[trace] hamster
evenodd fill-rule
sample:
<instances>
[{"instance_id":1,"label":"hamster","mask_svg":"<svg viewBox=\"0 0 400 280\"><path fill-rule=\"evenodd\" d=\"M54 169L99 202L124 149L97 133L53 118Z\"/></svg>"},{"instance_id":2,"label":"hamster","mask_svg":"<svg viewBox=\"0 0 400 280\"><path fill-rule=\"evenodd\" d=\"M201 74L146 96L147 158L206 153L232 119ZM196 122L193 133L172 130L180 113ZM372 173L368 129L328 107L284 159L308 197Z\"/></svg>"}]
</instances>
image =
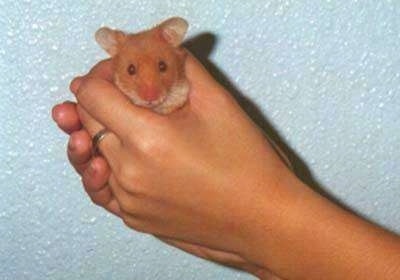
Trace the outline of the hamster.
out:
<instances>
[{"instance_id":1,"label":"hamster","mask_svg":"<svg viewBox=\"0 0 400 280\"><path fill-rule=\"evenodd\" d=\"M123 93L127 95L134 104L148 108L160 114L167 114L172 112L183 106L187 100L190 87L185 75L184 68L186 56L186 51L180 46L189 26L185 19L174 17L164 21L158 25L151 29L137 33L131 34L125 33L119 30L114 30L107 27L100 28L95 34L95 38L99 45L110 55L113 62L114 70L114 83Z\"/></svg>"}]
</instances>

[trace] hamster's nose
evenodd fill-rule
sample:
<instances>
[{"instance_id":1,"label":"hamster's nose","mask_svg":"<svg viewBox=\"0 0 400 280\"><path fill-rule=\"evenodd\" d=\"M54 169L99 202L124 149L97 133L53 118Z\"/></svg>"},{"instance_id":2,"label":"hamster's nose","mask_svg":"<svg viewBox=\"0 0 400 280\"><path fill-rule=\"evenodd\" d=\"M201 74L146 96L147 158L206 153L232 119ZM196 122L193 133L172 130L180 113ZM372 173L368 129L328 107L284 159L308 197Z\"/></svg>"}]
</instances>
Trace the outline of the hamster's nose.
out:
<instances>
[{"instance_id":1,"label":"hamster's nose","mask_svg":"<svg viewBox=\"0 0 400 280\"><path fill-rule=\"evenodd\" d=\"M147 88L142 91L142 98L147 101L153 101L159 98L159 91L157 89L153 88Z\"/></svg>"}]
</instances>

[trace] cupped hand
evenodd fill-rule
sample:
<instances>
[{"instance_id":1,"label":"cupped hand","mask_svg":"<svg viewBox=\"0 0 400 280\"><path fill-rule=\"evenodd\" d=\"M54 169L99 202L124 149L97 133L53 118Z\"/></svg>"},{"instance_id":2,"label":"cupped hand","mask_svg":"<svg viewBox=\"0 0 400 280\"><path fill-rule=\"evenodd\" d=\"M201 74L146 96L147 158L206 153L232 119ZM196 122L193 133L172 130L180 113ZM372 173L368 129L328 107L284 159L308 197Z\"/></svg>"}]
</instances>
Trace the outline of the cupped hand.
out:
<instances>
[{"instance_id":1,"label":"cupped hand","mask_svg":"<svg viewBox=\"0 0 400 280\"><path fill-rule=\"evenodd\" d=\"M200 256L242 268L251 272L261 271L259 267L250 264L245 260L247 239L252 236L251 229L258 217L257 212L265 213L264 204L276 205L280 183L290 173L268 143L263 135L225 90L219 86L193 58L189 56L186 69L191 84L190 101L187 106L168 116L161 116L132 105L111 83L109 62L100 63L87 77L74 80L71 87L76 94L80 106L69 103L56 106L52 111L57 123L68 132L72 131L68 153L70 160L82 177L86 190L93 201L121 217L127 225L137 230L157 235L173 245ZM104 126L110 131L99 147L108 161L99 156L90 160L91 136ZM71 114L72 121L66 126L60 112L73 112L77 109L85 129L79 130L81 124L75 114ZM108 168L107 161L111 167L111 172Z\"/></svg>"},{"instance_id":2,"label":"cupped hand","mask_svg":"<svg viewBox=\"0 0 400 280\"><path fill-rule=\"evenodd\" d=\"M70 138L67 150L68 157L72 165L82 177L82 181L86 191L91 200L96 204L104 208L110 212L118 216L120 215L120 209L118 203L113 196L108 183L110 172L109 166L104 158L100 155L92 157L92 144L90 136L84 127L82 128L76 108L76 103L68 102L54 106L53 111L53 118L61 129L66 133L70 134ZM201 258L252 273L262 279L280 279L268 270L257 265L251 263L236 254L213 249L203 246L169 238L158 237L159 239L168 244Z\"/></svg>"}]
</instances>

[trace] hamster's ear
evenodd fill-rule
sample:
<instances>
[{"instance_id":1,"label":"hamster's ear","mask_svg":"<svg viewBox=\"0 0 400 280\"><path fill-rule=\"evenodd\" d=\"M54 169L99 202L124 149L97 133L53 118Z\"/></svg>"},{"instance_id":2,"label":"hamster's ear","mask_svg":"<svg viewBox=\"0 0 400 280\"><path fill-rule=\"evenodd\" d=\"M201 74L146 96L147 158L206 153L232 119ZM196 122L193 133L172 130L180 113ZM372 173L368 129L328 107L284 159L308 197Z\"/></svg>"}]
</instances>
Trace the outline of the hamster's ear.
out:
<instances>
[{"instance_id":1,"label":"hamster's ear","mask_svg":"<svg viewBox=\"0 0 400 280\"><path fill-rule=\"evenodd\" d=\"M115 56L119 51L120 46L125 42L126 38L126 34L121 31L117 30L113 30L107 27L103 27L99 29L98 29L95 34L95 38L99 45L112 56Z\"/></svg>"},{"instance_id":2,"label":"hamster's ear","mask_svg":"<svg viewBox=\"0 0 400 280\"><path fill-rule=\"evenodd\" d=\"M175 47L179 46L182 42L186 33L188 28L188 24L187 21L182 18L178 17L173 17L159 24L159 27L161 31L162 37L173 46Z\"/></svg>"}]
</instances>

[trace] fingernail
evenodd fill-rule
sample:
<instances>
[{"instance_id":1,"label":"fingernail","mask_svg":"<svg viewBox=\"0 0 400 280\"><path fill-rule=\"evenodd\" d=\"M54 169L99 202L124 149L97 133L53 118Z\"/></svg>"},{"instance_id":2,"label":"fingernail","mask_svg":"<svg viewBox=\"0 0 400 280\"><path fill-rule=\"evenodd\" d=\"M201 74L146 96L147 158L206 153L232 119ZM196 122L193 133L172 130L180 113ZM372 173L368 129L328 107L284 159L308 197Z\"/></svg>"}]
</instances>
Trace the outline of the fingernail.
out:
<instances>
[{"instance_id":1,"label":"fingernail","mask_svg":"<svg viewBox=\"0 0 400 280\"><path fill-rule=\"evenodd\" d=\"M55 122L58 122L59 117L60 119L60 115L59 106L61 104L58 104L56 105L52 108L51 114L52 118Z\"/></svg>"},{"instance_id":2,"label":"fingernail","mask_svg":"<svg viewBox=\"0 0 400 280\"><path fill-rule=\"evenodd\" d=\"M68 143L68 148L70 151L74 151L76 150L76 146L73 140L73 137L71 137Z\"/></svg>"},{"instance_id":3,"label":"fingernail","mask_svg":"<svg viewBox=\"0 0 400 280\"><path fill-rule=\"evenodd\" d=\"M75 103L69 100L68 100L64 102L62 103L64 104L75 104Z\"/></svg>"},{"instance_id":4,"label":"fingernail","mask_svg":"<svg viewBox=\"0 0 400 280\"><path fill-rule=\"evenodd\" d=\"M93 163L94 162L91 162L88 168L88 171L90 175L94 175L96 173L96 169Z\"/></svg>"},{"instance_id":5,"label":"fingernail","mask_svg":"<svg viewBox=\"0 0 400 280\"><path fill-rule=\"evenodd\" d=\"M73 79L70 84L70 91L75 94L80 86L81 81L82 77L80 76L78 76L74 78Z\"/></svg>"}]
</instances>

